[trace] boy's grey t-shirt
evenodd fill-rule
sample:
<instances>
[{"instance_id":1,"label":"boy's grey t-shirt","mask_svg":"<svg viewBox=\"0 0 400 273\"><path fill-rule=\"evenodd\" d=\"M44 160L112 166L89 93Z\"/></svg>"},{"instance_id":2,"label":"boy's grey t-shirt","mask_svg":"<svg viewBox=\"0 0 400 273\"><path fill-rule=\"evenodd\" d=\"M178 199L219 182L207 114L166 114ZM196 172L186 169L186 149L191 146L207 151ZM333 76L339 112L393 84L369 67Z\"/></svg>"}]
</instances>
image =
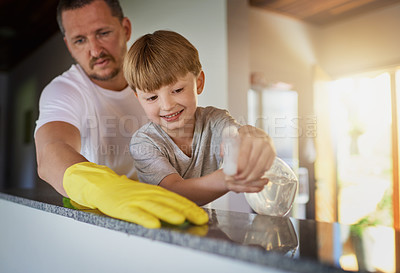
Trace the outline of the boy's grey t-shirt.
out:
<instances>
[{"instance_id":1,"label":"boy's grey t-shirt","mask_svg":"<svg viewBox=\"0 0 400 273\"><path fill-rule=\"evenodd\" d=\"M158 185L165 177L176 172L184 179L200 177L211 173L219 169L222 164L222 159L220 155L220 148L222 140L222 132L225 127L233 125L239 129L240 126L227 111L211 107L198 107L195 114L196 118L194 134L192 144L192 156L188 157L157 124L150 122L141 127L132 137L130 145L130 151L141 182Z\"/></svg>"}]
</instances>

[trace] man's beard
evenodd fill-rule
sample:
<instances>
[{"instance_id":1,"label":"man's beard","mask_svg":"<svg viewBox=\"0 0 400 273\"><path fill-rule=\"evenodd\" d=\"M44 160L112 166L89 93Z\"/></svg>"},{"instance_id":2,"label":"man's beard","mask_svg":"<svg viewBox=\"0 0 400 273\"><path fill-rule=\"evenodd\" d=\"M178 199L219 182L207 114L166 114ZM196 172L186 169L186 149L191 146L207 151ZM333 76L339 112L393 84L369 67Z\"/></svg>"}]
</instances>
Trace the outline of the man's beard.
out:
<instances>
[{"instance_id":1,"label":"man's beard","mask_svg":"<svg viewBox=\"0 0 400 273\"><path fill-rule=\"evenodd\" d=\"M89 76L89 78L100 81L107 81L113 78L119 74L120 70L121 69L117 68L112 71L112 72L107 75L101 76L95 73L87 75Z\"/></svg>"},{"instance_id":2,"label":"man's beard","mask_svg":"<svg viewBox=\"0 0 400 273\"><path fill-rule=\"evenodd\" d=\"M90 78L94 80L103 81L107 81L115 77L120 73L121 69L122 68L115 68L112 72L107 75L102 76L95 73L89 74L91 73L87 73L89 77ZM115 63L116 61L114 57L105 53L101 53L99 57L95 57L90 60L89 65L90 69L93 69L97 60L101 58L108 58L110 61Z\"/></svg>"}]
</instances>

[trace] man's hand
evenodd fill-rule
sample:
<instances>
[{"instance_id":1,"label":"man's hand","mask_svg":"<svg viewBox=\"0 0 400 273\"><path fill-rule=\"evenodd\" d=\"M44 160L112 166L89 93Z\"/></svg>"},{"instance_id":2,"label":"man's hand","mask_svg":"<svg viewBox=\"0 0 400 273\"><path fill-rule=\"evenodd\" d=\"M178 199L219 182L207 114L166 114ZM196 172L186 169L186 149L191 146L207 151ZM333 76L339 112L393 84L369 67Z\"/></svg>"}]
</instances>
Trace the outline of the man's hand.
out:
<instances>
[{"instance_id":1,"label":"man's hand","mask_svg":"<svg viewBox=\"0 0 400 273\"><path fill-rule=\"evenodd\" d=\"M82 162L71 166L66 171L64 175L63 183L65 190L70 198L79 204L93 209L97 208L103 213L112 217L136 223L148 228L159 228L161 225L160 220L176 225L182 224L186 219L197 225L202 225L208 222L208 216L206 212L191 201L177 194L167 190L161 187L138 182L129 179L125 176L119 176L108 167L89 162Z\"/></svg>"}]
</instances>

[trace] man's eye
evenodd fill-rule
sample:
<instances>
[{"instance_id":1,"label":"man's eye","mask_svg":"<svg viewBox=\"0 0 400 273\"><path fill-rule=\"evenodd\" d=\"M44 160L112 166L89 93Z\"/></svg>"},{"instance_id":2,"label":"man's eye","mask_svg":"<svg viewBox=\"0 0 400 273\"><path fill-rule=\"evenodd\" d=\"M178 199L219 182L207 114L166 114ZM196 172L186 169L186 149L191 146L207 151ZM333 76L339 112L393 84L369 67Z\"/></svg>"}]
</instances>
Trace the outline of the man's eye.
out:
<instances>
[{"instance_id":1,"label":"man's eye","mask_svg":"<svg viewBox=\"0 0 400 273\"><path fill-rule=\"evenodd\" d=\"M82 38L80 39L78 39L74 41L74 44L79 45L84 43L84 39Z\"/></svg>"},{"instance_id":2,"label":"man's eye","mask_svg":"<svg viewBox=\"0 0 400 273\"><path fill-rule=\"evenodd\" d=\"M146 99L148 101L154 101L159 97L157 96L152 96Z\"/></svg>"},{"instance_id":3,"label":"man's eye","mask_svg":"<svg viewBox=\"0 0 400 273\"><path fill-rule=\"evenodd\" d=\"M110 31L103 31L105 32L100 32L99 35L102 36L106 36L110 34L112 32Z\"/></svg>"}]
</instances>

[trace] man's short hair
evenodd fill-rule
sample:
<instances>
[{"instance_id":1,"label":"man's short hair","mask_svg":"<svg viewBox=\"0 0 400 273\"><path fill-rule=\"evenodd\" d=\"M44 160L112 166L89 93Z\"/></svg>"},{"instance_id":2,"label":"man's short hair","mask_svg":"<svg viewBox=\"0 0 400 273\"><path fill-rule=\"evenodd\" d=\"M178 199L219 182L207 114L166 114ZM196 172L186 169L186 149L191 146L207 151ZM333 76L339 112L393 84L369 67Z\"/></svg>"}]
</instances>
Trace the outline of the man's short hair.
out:
<instances>
[{"instance_id":1,"label":"man's short hair","mask_svg":"<svg viewBox=\"0 0 400 273\"><path fill-rule=\"evenodd\" d=\"M95 1L103 1L107 4L110 9L113 16L116 17L122 22L124 15L122 9L120 5L119 0L60 0L57 7L57 20L60 30L64 37L65 33L65 30L62 23L62 12L64 11L78 9L90 4Z\"/></svg>"}]
</instances>

